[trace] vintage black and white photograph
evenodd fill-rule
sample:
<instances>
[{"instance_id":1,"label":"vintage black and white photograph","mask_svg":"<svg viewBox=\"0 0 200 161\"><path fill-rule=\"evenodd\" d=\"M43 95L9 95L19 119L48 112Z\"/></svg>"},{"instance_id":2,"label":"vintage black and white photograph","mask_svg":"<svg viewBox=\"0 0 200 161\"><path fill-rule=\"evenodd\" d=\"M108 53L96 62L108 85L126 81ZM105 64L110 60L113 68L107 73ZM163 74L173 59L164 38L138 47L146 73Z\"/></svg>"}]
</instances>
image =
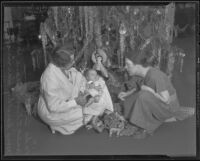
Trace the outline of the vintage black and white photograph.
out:
<instances>
[{"instance_id":1,"label":"vintage black and white photograph","mask_svg":"<svg viewBox=\"0 0 200 161\"><path fill-rule=\"evenodd\" d=\"M16 158L26 156L32 157L39 156L72 156L114 156L128 156L134 158L134 156L153 156L186 157L197 158L199 149L197 145L198 137L197 129L198 119L196 80L198 47L199 25L199 1L169 2L133 2L125 3L115 2L109 3L57 2L6 1L1 3L2 16L1 20L2 32L1 56L2 82L2 140L3 156Z\"/></svg>"}]
</instances>

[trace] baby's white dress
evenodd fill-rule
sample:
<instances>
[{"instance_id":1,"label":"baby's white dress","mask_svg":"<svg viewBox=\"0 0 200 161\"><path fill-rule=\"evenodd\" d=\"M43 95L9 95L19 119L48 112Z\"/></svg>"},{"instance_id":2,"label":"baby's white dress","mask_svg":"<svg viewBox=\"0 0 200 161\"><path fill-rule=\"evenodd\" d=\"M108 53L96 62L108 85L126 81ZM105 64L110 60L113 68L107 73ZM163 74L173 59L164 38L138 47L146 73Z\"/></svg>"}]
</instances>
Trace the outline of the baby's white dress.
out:
<instances>
[{"instance_id":1,"label":"baby's white dress","mask_svg":"<svg viewBox=\"0 0 200 161\"><path fill-rule=\"evenodd\" d=\"M89 115L93 115L97 116L102 115L105 109L106 109L113 112L114 111L113 106L112 100L110 94L106 85L105 82L102 77L99 77L99 79L97 81L93 82L95 86L99 86L100 85L102 89L102 91L99 102L98 103L94 103L90 105L89 106L84 108L84 114ZM96 95L98 92L95 94L95 90L93 90L94 95ZM89 89L86 89L86 86L84 86L86 91L87 90ZM90 88L90 92L92 91ZM87 83L86 81L85 83Z\"/></svg>"}]
</instances>

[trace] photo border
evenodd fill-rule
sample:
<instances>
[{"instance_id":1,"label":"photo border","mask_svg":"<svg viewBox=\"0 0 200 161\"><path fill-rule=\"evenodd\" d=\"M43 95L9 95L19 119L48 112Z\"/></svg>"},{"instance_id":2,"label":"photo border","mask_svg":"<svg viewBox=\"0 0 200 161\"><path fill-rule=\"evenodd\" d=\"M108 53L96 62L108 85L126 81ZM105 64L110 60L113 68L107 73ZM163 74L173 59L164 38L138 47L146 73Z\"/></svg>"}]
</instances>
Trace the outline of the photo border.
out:
<instances>
[{"instance_id":1,"label":"photo border","mask_svg":"<svg viewBox=\"0 0 200 161\"><path fill-rule=\"evenodd\" d=\"M52 160L60 160L67 159L71 160L78 159L84 159L103 160L107 159L110 160L121 159L125 160L146 159L173 159L177 160L182 159L192 159L192 160L196 159L200 159L200 109L197 107L200 107L200 101L199 84L200 80L199 78L200 76L199 71L200 67L199 46L199 2L198 0L194 1L188 1L134 1L99 1L55 1L1 1L1 87L2 85L1 92L1 147L1 159L8 160L15 160L13 159L27 160L31 159L32 160L36 160L40 159L45 160L49 159ZM4 89L3 78L3 42L3 24L4 14L3 10L5 6L12 6L19 5L24 6L32 4L35 5L39 5L43 4L48 5L60 5L65 4L82 6L87 5L131 5L135 4L139 5L143 4L148 5L166 5L172 2L179 3L184 3L186 2L191 3L195 3L195 10L196 31L196 85L196 157L185 157L183 156L171 157L163 155L152 155L154 156L148 155L103 155L73 155L45 156L36 155L24 156L5 156L4 153L5 144L4 141L5 136L4 135L4 103L4 96L3 91L4 93L3 87Z\"/></svg>"}]
</instances>

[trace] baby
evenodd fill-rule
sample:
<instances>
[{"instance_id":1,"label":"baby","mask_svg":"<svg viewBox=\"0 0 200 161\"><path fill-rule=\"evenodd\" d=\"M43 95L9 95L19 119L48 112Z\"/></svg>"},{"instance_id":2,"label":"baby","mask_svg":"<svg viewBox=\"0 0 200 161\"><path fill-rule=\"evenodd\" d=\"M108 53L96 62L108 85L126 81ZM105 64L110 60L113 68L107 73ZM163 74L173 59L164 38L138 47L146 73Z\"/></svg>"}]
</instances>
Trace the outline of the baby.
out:
<instances>
[{"instance_id":1,"label":"baby","mask_svg":"<svg viewBox=\"0 0 200 161\"><path fill-rule=\"evenodd\" d=\"M101 97L103 93L103 89L105 85L105 82L102 80L101 79L98 75L96 71L96 70L91 69L86 72L86 78L87 82L86 84L86 88L85 92L89 94L91 97L86 105L86 107L87 107L93 103L97 103L99 102Z\"/></svg>"},{"instance_id":2,"label":"baby","mask_svg":"<svg viewBox=\"0 0 200 161\"><path fill-rule=\"evenodd\" d=\"M92 124L93 125L101 126L101 122L98 121L98 116L101 116L107 108L107 111L113 111L113 106L110 94L109 93L104 80L97 74L96 70L92 69L90 69L85 72L86 81L84 93L86 94L88 98L88 102L87 103L83 109L83 113L87 115L88 114L93 115ZM97 128L96 131L97 129L100 133L101 130ZM100 123L99 124L99 125L96 124Z\"/></svg>"}]
</instances>

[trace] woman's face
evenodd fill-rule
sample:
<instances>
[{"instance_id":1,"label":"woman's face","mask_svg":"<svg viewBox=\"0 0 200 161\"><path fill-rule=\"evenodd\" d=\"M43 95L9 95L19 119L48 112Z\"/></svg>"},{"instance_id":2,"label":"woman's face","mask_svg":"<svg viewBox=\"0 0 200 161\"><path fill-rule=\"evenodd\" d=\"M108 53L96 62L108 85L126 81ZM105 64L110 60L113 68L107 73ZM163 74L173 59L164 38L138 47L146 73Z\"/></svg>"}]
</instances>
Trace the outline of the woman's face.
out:
<instances>
[{"instance_id":1,"label":"woman's face","mask_svg":"<svg viewBox=\"0 0 200 161\"><path fill-rule=\"evenodd\" d=\"M67 70L71 68L74 63L74 54L71 54L70 57L71 60L70 63L69 63L64 67L62 68L66 70Z\"/></svg>"},{"instance_id":2,"label":"woman's face","mask_svg":"<svg viewBox=\"0 0 200 161\"><path fill-rule=\"evenodd\" d=\"M130 59L126 58L125 61L125 68L130 76L135 75L138 73L138 69L137 65L134 64Z\"/></svg>"}]
</instances>

